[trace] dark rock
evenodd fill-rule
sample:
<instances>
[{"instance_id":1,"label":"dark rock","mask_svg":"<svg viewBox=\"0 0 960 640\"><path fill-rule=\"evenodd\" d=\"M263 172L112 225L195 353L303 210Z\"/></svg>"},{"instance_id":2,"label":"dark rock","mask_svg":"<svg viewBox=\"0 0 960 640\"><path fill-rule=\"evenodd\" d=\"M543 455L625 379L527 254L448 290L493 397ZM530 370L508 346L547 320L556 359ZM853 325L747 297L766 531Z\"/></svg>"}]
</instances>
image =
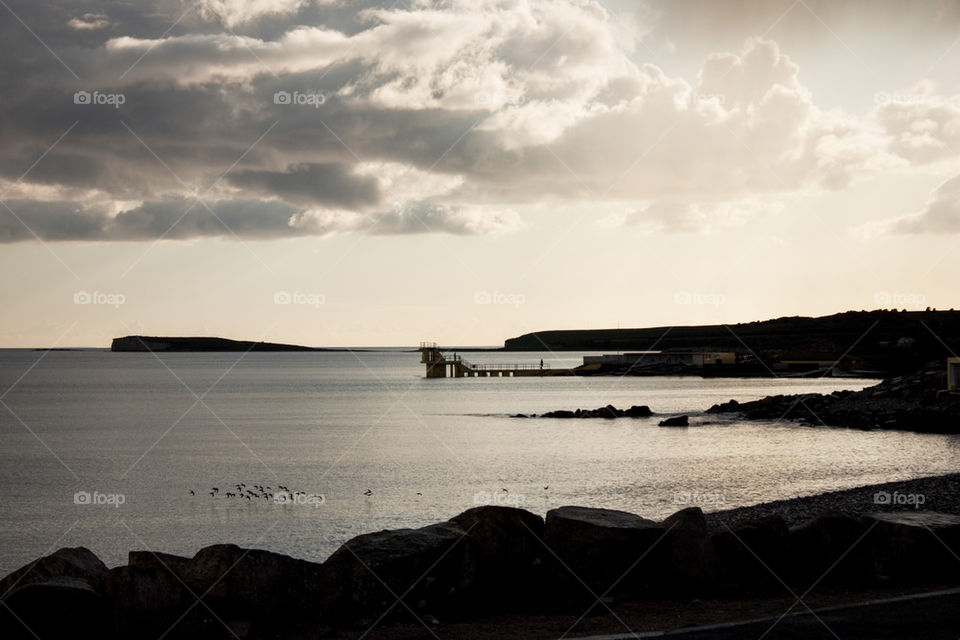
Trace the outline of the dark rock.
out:
<instances>
[{"instance_id":1,"label":"dark rock","mask_svg":"<svg viewBox=\"0 0 960 640\"><path fill-rule=\"evenodd\" d=\"M679 416L668 418L659 422L659 426L669 426L684 427L689 426L689 417L685 415Z\"/></svg>"},{"instance_id":2,"label":"dark rock","mask_svg":"<svg viewBox=\"0 0 960 640\"><path fill-rule=\"evenodd\" d=\"M625 410L616 408L612 404L607 406L594 409L576 409L575 411L563 410L559 410L547 412L541 415L541 417L554 418L596 418L611 419L625 417L637 418L638 417L648 417L654 414L647 405L635 405Z\"/></svg>"},{"instance_id":3,"label":"dark rock","mask_svg":"<svg viewBox=\"0 0 960 640\"><path fill-rule=\"evenodd\" d=\"M110 606L115 636L123 638L158 637L169 631L174 638L188 629L192 620L179 624L181 620L203 593L189 594L180 579L166 568L147 568L124 566L110 569L105 584L105 596ZM172 629L178 623L181 629Z\"/></svg>"},{"instance_id":4,"label":"dark rock","mask_svg":"<svg viewBox=\"0 0 960 640\"><path fill-rule=\"evenodd\" d=\"M63 577L79 578L85 580L97 593L102 593L104 581L107 573L107 568L101 560L89 550L83 547L62 548L51 554L43 557L12 572L0 581L0 598L4 597L13 589L33 583L45 582L52 578Z\"/></svg>"},{"instance_id":5,"label":"dark rock","mask_svg":"<svg viewBox=\"0 0 960 640\"><path fill-rule=\"evenodd\" d=\"M73 577L55 576L43 581L30 580L13 588L3 599L3 605L0 609L0 637L7 639L37 639L98 638L109 637L108 617L103 599L85 579Z\"/></svg>"},{"instance_id":6,"label":"dark rock","mask_svg":"<svg viewBox=\"0 0 960 640\"><path fill-rule=\"evenodd\" d=\"M318 620L331 615L340 596L341 586L333 572L321 565L262 550L244 549L234 545L221 544L202 548L190 561L184 572L184 580L194 594L203 595L223 617L234 617L266 621L272 620L293 625L306 621ZM283 611L285 615L277 619L277 611Z\"/></svg>"},{"instance_id":7,"label":"dark rock","mask_svg":"<svg viewBox=\"0 0 960 640\"><path fill-rule=\"evenodd\" d=\"M788 575L803 589L816 582L833 583L847 583L867 580L871 574L866 563L867 554L865 545L859 544L867 527L858 519L835 513L823 513L803 524L789 529L789 549L790 559Z\"/></svg>"},{"instance_id":8,"label":"dark rock","mask_svg":"<svg viewBox=\"0 0 960 640\"><path fill-rule=\"evenodd\" d=\"M471 550L466 531L455 524L447 522L416 529L389 530L357 536L340 547L324 564L332 571L344 591L341 601L341 614L349 618L370 617L376 619L389 613L405 614L407 607L418 614L428 612L435 615L457 605L476 578L476 562L471 556Z\"/></svg>"},{"instance_id":9,"label":"dark rock","mask_svg":"<svg viewBox=\"0 0 960 640\"><path fill-rule=\"evenodd\" d=\"M666 547L670 554L666 558L664 586L684 593L699 592L711 587L715 581L717 572L716 553L710 538L705 517L700 507L688 507L672 515L663 521L662 525L666 530Z\"/></svg>"},{"instance_id":10,"label":"dark rock","mask_svg":"<svg viewBox=\"0 0 960 640\"><path fill-rule=\"evenodd\" d=\"M544 546L544 520L539 516L522 509L500 506L479 506L453 517L449 522L458 529L466 532L470 551L470 559L475 565L470 572L474 577L470 589L470 601L477 606L494 605L515 605L519 602L530 603L541 577L542 557L548 552Z\"/></svg>"},{"instance_id":11,"label":"dark rock","mask_svg":"<svg viewBox=\"0 0 960 640\"><path fill-rule=\"evenodd\" d=\"M960 572L960 516L927 511L907 511L903 512L868 514L862 518L869 531L866 542L874 563L874 571L880 576L901 580L932 581L955 578Z\"/></svg>"},{"instance_id":12,"label":"dark rock","mask_svg":"<svg viewBox=\"0 0 960 640\"><path fill-rule=\"evenodd\" d=\"M160 569L171 572L177 576L181 577L185 576L192 559L185 557L161 552L147 551L130 551L128 554L128 566L133 568L148 569Z\"/></svg>"},{"instance_id":13,"label":"dark rock","mask_svg":"<svg viewBox=\"0 0 960 640\"><path fill-rule=\"evenodd\" d=\"M592 600L611 590L618 593L642 590L655 582L660 556L650 551L663 543L665 528L656 522L622 511L571 506L566 506L549 511L546 518L545 541L555 557L550 571L556 585L569 595L575 595Z\"/></svg>"},{"instance_id":14,"label":"dark rock","mask_svg":"<svg viewBox=\"0 0 960 640\"><path fill-rule=\"evenodd\" d=\"M960 412L960 395L944 393L945 375L943 361L938 361L911 375L886 380L860 391L846 391L824 394L777 395L743 403L731 402L711 406L707 413L724 413L737 412L747 419L777 420L782 419L799 421L811 424L867 430L878 429L894 429L935 433L960 433L960 422L955 418Z\"/></svg>"},{"instance_id":15,"label":"dark rock","mask_svg":"<svg viewBox=\"0 0 960 640\"><path fill-rule=\"evenodd\" d=\"M739 590L744 589L754 590L775 587L787 566L789 547L789 532L785 521L779 515L735 524L730 527L725 525L711 535L711 541L717 556L718 581L723 588Z\"/></svg>"}]
</instances>

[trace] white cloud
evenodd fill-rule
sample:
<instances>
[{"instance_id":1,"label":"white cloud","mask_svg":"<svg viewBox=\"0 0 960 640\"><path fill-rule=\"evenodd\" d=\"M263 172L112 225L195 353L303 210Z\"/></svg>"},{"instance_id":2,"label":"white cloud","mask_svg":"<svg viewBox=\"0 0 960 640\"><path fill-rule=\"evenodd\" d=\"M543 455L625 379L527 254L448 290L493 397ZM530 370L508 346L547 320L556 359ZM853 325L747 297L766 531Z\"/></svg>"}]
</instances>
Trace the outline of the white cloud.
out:
<instances>
[{"instance_id":1,"label":"white cloud","mask_svg":"<svg viewBox=\"0 0 960 640\"><path fill-rule=\"evenodd\" d=\"M206 19L221 21L231 28L267 15L279 15L295 13L310 2L310 0L199 0L198 4L202 14Z\"/></svg>"},{"instance_id":2,"label":"white cloud","mask_svg":"<svg viewBox=\"0 0 960 640\"><path fill-rule=\"evenodd\" d=\"M105 28L112 24L106 15L93 13L86 13L79 17L71 18L67 23L70 28L77 30L97 30Z\"/></svg>"},{"instance_id":3,"label":"white cloud","mask_svg":"<svg viewBox=\"0 0 960 640\"><path fill-rule=\"evenodd\" d=\"M960 233L960 174L941 184L932 194L925 207L919 212L912 214L887 222L887 231L898 234L949 234Z\"/></svg>"},{"instance_id":4,"label":"white cloud","mask_svg":"<svg viewBox=\"0 0 960 640\"><path fill-rule=\"evenodd\" d=\"M695 78L680 77L654 64L637 65L631 55L650 25L618 21L594 0L449 0L358 10L337 2L338 22L326 23L301 0L204 0L202 10L230 25L245 25L242 36L207 23L151 40L135 29L97 44L77 44L70 59L85 80L12 91L0 114L31 135L8 134L0 159L2 175L13 178L36 156L35 139L56 139L68 122L83 121L29 177L36 191L55 185L67 195L50 195L45 202L68 202L75 196L113 213L124 208L106 202L138 202L142 233L167 215L167 204L189 196L193 187L212 184L238 157L242 159L209 195L240 221L247 233L342 229L403 233L432 229L455 233L490 233L518 227L516 208L533 203L608 204L607 210L631 211L622 221L661 232L694 232L774 213L784 196L843 189L853 182L894 170L952 161L960 144L960 96L941 96L928 84L889 94L864 114L820 107L802 81L802 70L773 40L749 39L739 52L710 53ZM123 109L111 111L72 104L71 93L95 88L125 93ZM275 93L301 91L324 96L312 106L274 103ZM184 188L119 122L121 118L189 186ZM271 221L261 228L252 219L257 199ZM277 224L293 215L323 223ZM84 25L106 17L84 13ZM201 234L214 232L198 222L192 228Z\"/></svg>"}]
</instances>

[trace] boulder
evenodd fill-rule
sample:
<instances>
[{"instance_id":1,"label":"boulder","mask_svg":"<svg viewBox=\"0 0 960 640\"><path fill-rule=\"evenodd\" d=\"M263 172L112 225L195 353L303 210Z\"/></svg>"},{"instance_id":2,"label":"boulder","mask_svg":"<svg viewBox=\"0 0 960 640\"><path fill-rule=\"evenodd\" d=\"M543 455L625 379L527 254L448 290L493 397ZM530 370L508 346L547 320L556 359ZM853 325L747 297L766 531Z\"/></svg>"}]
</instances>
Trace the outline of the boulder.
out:
<instances>
[{"instance_id":1,"label":"boulder","mask_svg":"<svg viewBox=\"0 0 960 640\"><path fill-rule=\"evenodd\" d=\"M653 413L649 407L645 405L634 405L625 411L626 417L630 417L634 418L639 417L649 417L653 415Z\"/></svg>"},{"instance_id":2,"label":"boulder","mask_svg":"<svg viewBox=\"0 0 960 640\"><path fill-rule=\"evenodd\" d=\"M716 553L717 560L718 582L722 588L736 590L763 590L778 585L777 577L783 574L787 565L789 545L789 530L783 518L778 515L735 524L731 527L724 526L711 535L711 541Z\"/></svg>"},{"instance_id":3,"label":"boulder","mask_svg":"<svg viewBox=\"0 0 960 640\"><path fill-rule=\"evenodd\" d=\"M716 554L709 535L706 520L702 510L698 507L689 507L677 512L664 520L661 526L666 530L665 541L666 561L663 566L662 588L685 594L707 590L714 585L717 573Z\"/></svg>"},{"instance_id":4,"label":"boulder","mask_svg":"<svg viewBox=\"0 0 960 640\"><path fill-rule=\"evenodd\" d=\"M544 519L523 509L501 506L481 506L470 509L453 518L448 522L467 534L471 560L475 565L471 570L474 582L470 587L471 602L479 606L490 605L515 605L528 602L536 592L536 588L541 577L542 557L549 552L544 548Z\"/></svg>"},{"instance_id":5,"label":"boulder","mask_svg":"<svg viewBox=\"0 0 960 640\"><path fill-rule=\"evenodd\" d=\"M678 427L685 427L689 426L689 417L685 415L681 416L678 416L665 419L659 422L659 426Z\"/></svg>"},{"instance_id":6,"label":"boulder","mask_svg":"<svg viewBox=\"0 0 960 640\"><path fill-rule=\"evenodd\" d=\"M804 523L789 530L789 548L790 560L788 572L789 579L802 589L818 582L830 584L860 582L868 578L872 573L865 564L867 553L861 539L867 526L858 519L837 513L825 512Z\"/></svg>"},{"instance_id":7,"label":"boulder","mask_svg":"<svg viewBox=\"0 0 960 640\"><path fill-rule=\"evenodd\" d=\"M960 516L926 511L905 511L890 513L876 513L865 515L862 520L869 531L866 542L872 559L874 572L879 576L902 580L935 582L947 579L956 579L960 572Z\"/></svg>"},{"instance_id":8,"label":"boulder","mask_svg":"<svg viewBox=\"0 0 960 640\"><path fill-rule=\"evenodd\" d=\"M130 551L128 554L128 567L147 569L160 569L171 572L182 578L185 574L192 559L185 557L161 552L147 551Z\"/></svg>"},{"instance_id":9,"label":"boulder","mask_svg":"<svg viewBox=\"0 0 960 640\"><path fill-rule=\"evenodd\" d=\"M447 522L416 529L387 530L358 536L345 543L324 564L336 577L343 590L338 615L349 618L370 617L374 619L391 614L406 615L408 606L417 615L428 614L435 615L460 605L476 577L477 565L465 530L455 523Z\"/></svg>"},{"instance_id":10,"label":"boulder","mask_svg":"<svg viewBox=\"0 0 960 640\"><path fill-rule=\"evenodd\" d=\"M207 546L196 553L185 569L183 577L188 587L225 616L239 616L245 620L266 621L275 626L295 625L320 619L332 614L340 594L340 586L333 574L322 565L263 550L245 549L229 544Z\"/></svg>"},{"instance_id":11,"label":"boulder","mask_svg":"<svg viewBox=\"0 0 960 640\"><path fill-rule=\"evenodd\" d=\"M101 560L87 548L77 547L75 548L62 548L51 554L43 557L16 570L0 580L0 600L17 588L33 583L46 582L52 578L67 577L82 579L97 592L101 594L108 569Z\"/></svg>"},{"instance_id":12,"label":"boulder","mask_svg":"<svg viewBox=\"0 0 960 640\"><path fill-rule=\"evenodd\" d=\"M170 631L171 637L176 637L189 628L192 620L181 620L197 599L190 595L178 577L165 568L144 568L133 566L122 566L110 569L105 582L105 596L110 608L115 636L123 638L158 637Z\"/></svg>"},{"instance_id":13,"label":"boulder","mask_svg":"<svg viewBox=\"0 0 960 640\"><path fill-rule=\"evenodd\" d=\"M85 579L72 577L56 576L42 581L30 580L13 588L3 599L3 605L0 609L0 637L13 640L40 638L44 640L109 637L109 619L103 599Z\"/></svg>"},{"instance_id":14,"label":"boulder","mask_svg":"<svg viewBox=\"0 0 960 640\"><path fill-rule=\"evenodd\" d=\"M642 591L653 583L659 568L660 555L655 549L663 544L665 529L658 523L624 511L571 506L564 506L547 512L544 540L553 553L547 559L551 561L550 574L553 584L566 595L594 599L610 591L617 593Z\"/></svg>"}]
</instances>

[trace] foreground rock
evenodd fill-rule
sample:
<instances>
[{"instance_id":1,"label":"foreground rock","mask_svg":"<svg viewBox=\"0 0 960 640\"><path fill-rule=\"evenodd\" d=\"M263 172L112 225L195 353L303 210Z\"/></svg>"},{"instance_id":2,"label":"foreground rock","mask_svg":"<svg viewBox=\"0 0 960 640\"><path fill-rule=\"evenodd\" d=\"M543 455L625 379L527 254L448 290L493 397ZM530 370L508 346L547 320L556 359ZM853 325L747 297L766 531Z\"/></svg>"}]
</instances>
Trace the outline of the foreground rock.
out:
<instances>
[{"instance_id":1,"label":"foreground rock","mask_svg":"<svg viewBox=\"0 0 960 640\"><path fill-rule=\"evenodd\" d=\"M75 548L63 548L47 556L41 558L11 573L0 581L0 598L6 597L13 589L33 583L43 582L55 577L66 577L79 579L87 584L97 593L102 593L104 583L108 570L102 561L88 549L81 547Z\"/></svg>"},{"instance_id":2,"label":"foreground rock","mask_svg":"<svg viewBox=\"0 0 960 640\"><path fill-rule=\"evenodd\" d=\"M568 506L550 510L545 521L533 513L509 507L474 507L448 521L416 529L382 531L354 537L323 563L313 563L270 552L225 544L206 547L190 558L147 552L131 552L128 565L107 570L87 549L63 549L12 573L0 582L7 587L0 610L0 638L196 638L320 637L332 626L368 629L381 621L436 621L513 612L535 614L579 607L613 599L637 601L671 598L782 596L785 585L800 594L815 584L849 586L928 584L940 586L960 583L960 516L932 512L878 513L855 517L841 513L824 513L791 529L778 516L711 529L700 508L685 508L659 523L625 511Z\"/></svg>"},{"instance_id":3,"label":"foreground rock","mask_svg":"<svg viewBox=\"0 0 960 640\"><path fill-rule=\"evenodd\" d=\"M619 409L610 404L606 406L594 409L559 410L544 413L539 416L536 414L516 414L510 417L524 417L561 418L565 419L582 418L598 418L611 419L627 417L630 418L651 417L653 413L647 405L634 405L627 409Z\"/></svg>"},{"instance_id":4,"label":"foreground rock","mask_svg":"<svg viewBox=\"0 0 960 640\"><path fill-rule=\"evenodd\" d=\"M11 639L60 638L91 638L110 637L110 620L105 599L84 579L60 576L41 581L31 581L15 588L2 599L4 605L0 611L0 636Z\"/></svg>"},{"instance_id":5,"label":"foreground rock","mask_svg":"<svg viewBox=\"0 0 960 640\"><path fill-rule=\"evenodd\" d=\"M689 417L685 415L681 416L677 416L665 419L659 422L657 426L676 427L685 427L689 426Z\"/></svg>"},{"instance_id":6,"label":"foreground rock","mask_svg":"<svg viewBox=\"0 0 960 640\"><path fill-rule=\"evenodd\" d=\"M664 539L666 529L658 523L627 512L583 507L569 506L550 510L546 516L545 541L552 553L549 573L566 595L578 595L586 598L593 594L597 597L611 591L619 593L643 591L651 586L656 569L661 559L650 552Z\"/></svg>"},{"instance_id":7,"label":"foreground rock","mask_svg":"<svg viewBox=\"0 0 960 640\"><path fill-rule=\"evenodd\" d=\"M890 379L860 391L837 391L830 394L810 394L769 396L760 400L740 403L735 400L712 406L707 413L739 413L743 418L773 420L788 419L819 425L864 429L893 429L937 433L960 433L960 394L951 394L946 391L946 375L943 363L934 363L918 373Z\"/></svg>"}]
</instances>

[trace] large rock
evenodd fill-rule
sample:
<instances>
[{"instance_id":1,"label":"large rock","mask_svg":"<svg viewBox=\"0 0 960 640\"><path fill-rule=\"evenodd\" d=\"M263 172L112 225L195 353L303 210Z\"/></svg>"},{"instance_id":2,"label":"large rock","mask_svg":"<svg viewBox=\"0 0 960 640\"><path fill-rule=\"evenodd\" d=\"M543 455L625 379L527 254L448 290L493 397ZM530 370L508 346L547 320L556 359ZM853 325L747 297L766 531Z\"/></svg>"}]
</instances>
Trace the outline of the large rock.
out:
<instances>
[{"instance_id":1,"label":"large rock","mask_svg":"<svg viewBox=\"0 0 960 640\"><path fill-rule=\"evenodd\" d=\"M85 579L72 577L56 576L42 581L30 580L13 588L3 599L3 605L0 609L0 637L13 640L28 639L52 640L82 638L100 638L109 637L109 619L103 599Z\"/></svg>"},{"instance_id":2,"label":"large rock","mask_svg":"<svg viewBox=\"0 0 960 640\"><path fill-rule=\"evenodd\" d=\"M357 536L340 547L324 564L336 577L344 591L339 614L348 618L363 617L377 618L391 614L404 615L408 607L419 616L425 614L436 615L460 604L476 576L476 564L466 531L456 524L447 522L416 529L388 530Z\"/></svg>"},{"instance_id":3,"label":"large rock","mask_svg":"<svg viewBox=\"0 0 960 640\"><path fill-rule=\"evenodd\" d=\"M128 553L128 566L133 568L150 569L160 569L171 572L176 575L182 578L186 575L186 571L190 564L191 558L160 552L135 550Z\"/></svg>"},{"instance_id":4,"label":"large rock","mask_svg":"<svg viewBox=\"0 0 960 640\"><path fill-rule=\"evenodd\" d=\"M735 524L731 527L723 527L710 536L717 558L718 581L721 588L733 590L764 590L777 584L787 565L789 549L789 529L781 516L772 516L767 518Z\"/></svg>"},{"instance_id":5,"label":"large rock","mask_svg":"<svg viewBox=\"0 0 960 640\"><path fill-rule=\"evenodd\" d=\"M110 606L115 637L122 638L158 637L169 632L169 637L180 637L192 627L193 618L183 619L184 614L191 610L196 598L189 596L184 585L176 575L164 568L147 568L123 566L110 569L105 584L105 596Z\"/></svg>"},{"instance_id":6,"label":"large rock","mask_svg":"<svg viewBox=\"0 0 960 640\"><path fill-rule=\"evenodd\" d=\"M87 582L96 592L101 593L107 572L107 568L101 560L88 549L81 547L74 548L62 548L51 554L43 557L20 568L0 580L0 600L15 588L34 583L45 582L52 578L63 577L79 578Z\"/></svg>"},{"instance_id":7,"label":"large rock","mask_svg":"<svg viewBox=\"0 0 960 640\"><path fill-rule=\"evenodd\" d=\"M866 565L868 553L862 539L867 526L858 519L836 513L827 512L819 515L807 522L789 530L790 565L788 576L799 588L806 588L815 583L848 583L866 581L872 573Z\"/></svg>"},{"instance_id":8,"label":"large rock","mask_svg":"<svg viewBox=\"0 0 960 640\"><path fill-rule=\"evenodd\" d=\"M659 422L657 426L678 427L685 427L689 426L689 416L683 415L665 419Z\"/></svg>"},{"instance_id":9,"label":"large rock","mask_svg":"<svg viewBox=\"0 0 960 640\"><path fill-rule=\"evenodd\" d=\"M864 516L863 521L869 530L866 543L873 561L873 570L877 575L902 580L927 581L933 582L948 579L956 580L960 572L960 516L935 512L915 511L876 513Z\"/></svg>"},{"instance_id":10,"label":"large rock","mask_svg":"<svg viewBox=\"0 0 960 640\"><path fill-rule=\"evenodd\" d=\"M689 507L677 512L663 521L662 525L666 530L666 549L668 553L664 567L662 587L682 593L700 592L713 587L717 572L716 561L716 553L710 538L704 514L699 507Z\"/></svg>"},{"instance_id":11,"label":"large rock","mask_svg":"<svg viewBox=\"0 0 960 640\"><path fill-rule=\"evenodd\" d=\"M655 522L631 513L615 510L570 506L552 509L546 514L545 541L553 553L552 571L553 584L569 595L591 598L601 596L610 591L614 593L633 592L649 587L656 579L660 557L655 548L664 544L665 528Z\"/></svg>"},{"instance_id":12,"label":"large rock","mask_svg":"<svg viewBox=\"0 0 960 640\"><path fill-rule=\"evenodd\" d=\"M195 594L213 602L227 612L241 612L250 619L273 620L294 623L318 619L330 614L339 596L339 584L322 565L263 550L241 548L235 545L221 544L205 547L196 553L184 570L184 581Z\"/></svg>"},{"instance_id":13,"label":"large rock","mask_svg":"<svg viewBox=\"0 0 960 640\"><path fill-rule=\"evenodd\" d=\"M549 552L544 548L544 519L523 509L500 506L480 506L459 514L448 522L467 534L467 542L470 547L470 560L476 564L472 571L474 583L470 586L471 601L481 607L487 604L501 606L528 603L537 591L537 584L541 577L542 557Z\"/></svg>"}]
</instances>

